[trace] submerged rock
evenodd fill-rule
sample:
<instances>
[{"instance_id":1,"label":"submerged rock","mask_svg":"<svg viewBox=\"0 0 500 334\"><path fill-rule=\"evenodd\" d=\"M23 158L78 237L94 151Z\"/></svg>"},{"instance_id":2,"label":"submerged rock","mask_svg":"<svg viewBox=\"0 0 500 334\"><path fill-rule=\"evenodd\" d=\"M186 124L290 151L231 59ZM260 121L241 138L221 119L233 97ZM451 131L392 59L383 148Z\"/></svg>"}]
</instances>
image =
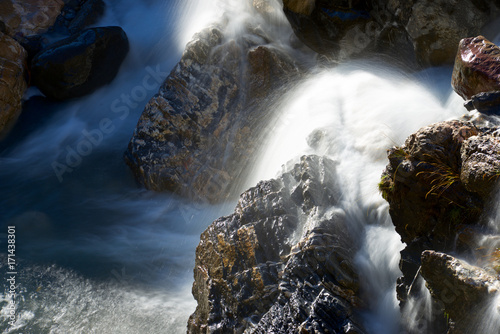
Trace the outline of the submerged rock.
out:
<instances>
[{"instance_id":1,"label":"submerged rock","mask_svg":"<svg viewBox=\"0 0 500 334\"><path fill-rule=\"evenodd\" d=\"M263 106L279 96L279 89L301 72L294 60L281 49L273 47L267 35L257 28L249 29L247 33L235 39L224 37L224 25L208 28L197 34L187 47L180 61L168 76L157 95L150 100L141 116L125 154L126 163L131 167L140 183L149 189L160 191L169 190L194 199L211 202L223 200L232 194L232 187L244 169L251 166L251 159L257 148L257 139L261 134L262 127L269 119L269 110Z\"/></svg>"},{"instance_id":2,"label":"submerged rock","mask_svg":"<svg viewBox=\"0 0 500 334\"><path fill-rule=\"evenodd\" d=\"M364 333L356 314L362 303L357 296L359 287L358 278L353 265L355 253L359 246L352 236L352 226L346 225L345 212L334 206L340 201L340 190L336 180L335 163L327 158L315 156L305 156L289 170L283 173L279 178L262 182L242 194L233 214L216 220L202 235L196 254L194 274L193 294L198 303L196 311L189 319L188 333L268 333L291 332L340 333Z\"/></svg>"},{"instance_id":3,"label":"submerged rock","mask_svg":"<svg viewBox=\"0 0 500 334\"><path fill-rule=\"evenodd\" d=\"M422 268L421 272L432 295L453 321L452 328L448 333L462 333L483 332L477 324L483 321L479 318L483 316L486 309L493 300L500 292L500 282L496 273L491 273L481 268L469 264L446 254L432 251L426 251L422 253ZM500 319L500 313L496 316ZM484 319L488 322L492 319Z\"/></svg>"},{"instance_id":4,"label":"submerged rock","mask_svg":"<svg viewBox=\"0 0 500 334\"><path fill-rule=\"evenodd\" d=\"M15 40L5 34L0 32L0 120L0 138L6 133L13 124L21 112L22 98L27 87L25 76L27 53Z\"/></svg>"},{"instance_id":5,"label":"submerged rock","mask_svg":"<svg viewBox=\"0 0 500 334\"><path fill-rule=\"evenodd\" d=\"M481 97L476 94L500 90L500 48L482 36L470 38L465 38L460 41L459 48L456 56L452 79L452 88L465 100L471 99L475 96L476 105L481 101Z\"/></svg>"},{"instance_id":6,"label":"submerged rock","mask_svg":"<svg viewBox=\"0 0 500 334\"><path fill-rule=\"evenodd\" d=\"M293 0L284 0L284 10L297 36L307 45L317 52L338 60L344 59L369 52L378 52L382 50L393 57L396 52L404 57L403 61L413 58L418 62L425 65L438 65L452 62L456 52L456 46L460 39L473 35L477 35L482 27L495 18L499 11L498 4L492 2L465 0L450 2L437 2L429 0L420 0L404 1L394 0L383 3L375 0L335 1L309 0L305 1Z\"/></svg>"},{"instance_id":7,"label":"submerged rock","mask_svg":"<svg viewBox=\"0 0 500 334\"><path fill-rule=\"evenodd\" d=\"M112 81L116 75L129 50L129 44L125 32L119 27L102 27L87 29L78 34L55 43L36 55L32 61L32 81L46 96L57 100L61 100L83 96Z\"/></svg>"}]
</instances>

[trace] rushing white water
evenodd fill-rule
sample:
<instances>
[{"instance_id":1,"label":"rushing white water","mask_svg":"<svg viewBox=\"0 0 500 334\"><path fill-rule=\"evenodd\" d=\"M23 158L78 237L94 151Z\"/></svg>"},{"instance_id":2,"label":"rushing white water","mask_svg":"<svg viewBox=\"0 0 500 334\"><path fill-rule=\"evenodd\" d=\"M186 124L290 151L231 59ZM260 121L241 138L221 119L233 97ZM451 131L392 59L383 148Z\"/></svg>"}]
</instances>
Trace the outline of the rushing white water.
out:
<instances>
[{"instance_id":1,"label":"rushing white water","mask_svg":"<svg viewBox=\"0 0 500 334\"><path fill-rule=\"evenodd\" d=\"M28 91L25 111L18 127L0 149L0 220L1 254L7 251L6 240L7 226L16 226L16 257L18 261L16 320L14 327L8 324L4 316L0 322L0 333L184 333L189 315L193 312L196 304L190 292L193 279L194 253L200 234L212 220L231 211L235 204L212 206L189 203L167 194L157 194L138 189L132 174L123 161L123 153L145 104L158 90L161 84L180 56L192 33L200 27L191 23L206 24L193 18L207 2L150 0L146 1L110 0L106 2L106 15L96 26L119 25L126 31L130 44L130 52L113 82L89 96L58 104L49 103L35 96L40 94L35 88ZM0 304L0 316L8 315L8 305L3 292ZM3 285L7 270L6 259L2 255L0 269Z\"/></svg>"},{"instance_id":2,"label":"rushing white water","mask_svg":"<svg viewBox=\"0 0 500 334\"><path fill-rule=\"evenodd\" d=\"M414 76L406 76L375 63L352 63L331 69L319 71L286 95L279 106L279 112L270 130L272 134L270 142L265 143L250 183L274 176L284 162L304 154L315 154L326 155L338 162L337 171L343 194L341 207L362 242L362 247L355 259L363 291L370 303L370 311L364 314L367 328L373 333L399 333L399 308L395 292L396 278L401 275L398 266L402 244L390 221L387 204L379 195L377 185L386 163L386 151L389 147L403 144L406 137L423 126L436 122L460 116L462 112L461 101L452 94L448 85L443 89L442 83L432 81L441 78L446 71L449 81L450 73L445 69L420 72Z\"/></svg>"}]
</instances>

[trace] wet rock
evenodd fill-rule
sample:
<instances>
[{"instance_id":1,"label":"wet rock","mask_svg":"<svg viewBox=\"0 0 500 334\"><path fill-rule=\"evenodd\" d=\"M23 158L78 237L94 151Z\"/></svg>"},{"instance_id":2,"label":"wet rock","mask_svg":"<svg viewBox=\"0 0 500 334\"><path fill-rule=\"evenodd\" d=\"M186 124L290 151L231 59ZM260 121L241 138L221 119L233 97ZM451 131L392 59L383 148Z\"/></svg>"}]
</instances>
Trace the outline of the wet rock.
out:
<instances>
[{"instance_id":1,"label":"wet rock","mask_svg":"<svg viewBox=\"0 0 500 334\"><path fill-rule=\"evenodd\" d=\"M69 25L68 29L72 35L95 23L104 15L105 9L105 4L103 0L87 0L79 9Z\"/></svg>"},{"instance_id":2,"label":"wet rock","mask_svg":"<svg viewBox=\"0 0 500 334\"><path fill-rule=\"evenodd\" d=\"M408 62L408 57L423 65L435 65L452 63L456 52L456 46L460 39L473 35L477 35L482 27L495 18L499 11L498 4L484 1L461 0L452 2L442 1L420 0L404 1L394 0L383 2L377 0L335 1L310 0L306 1L284 0L284 11L298 37L307 45L317 52L337 60L341 60L380 51L393 56L404 50L400 60Z\"/></svg>"},{"instance_id":3,"label":"wet rock","mask_svg":"<svg viewBox=\"0 0 500 334\"><path fill-rule=\"evenodd\" d=\"M489 135L475 136L471 137L464 142L461 149L461 154L462 166L460 176L460 180L468 191L476 193L480 195L483 201L487 201L493 193L497 184L497 180L500 175L500 138Z\"/></svg>"},{"instance_id":4,"label":"wet rock","mask_svg":"<svg viewBox=\"0 0 500 334\"><path fill-rule=\"evenodd\" d=\"M487 229L481 218L485 206L490 200L496 188L500 163L500 148L494 129L486 127L476 127L472 122L458 121L440 122L423 128L410 136L402 147L388 150L389 164L383 174L380 189L384 197L390 204L389 211L396 230L407 245L401 253L400 269L404 275L398 279L397 293L402 307L406 303L410 289L418 277L421 265L421 253L426 250L433 250L443 252L457 252L473 258L478 256L478 236L483 235ZM438 316L430 326L440 326Z\"/></svg>"},{"instance_id":5,"label":"wet rock","mask_svg":"<svg viewBox=\"0 0 500 334\"><path fill-rule=\"evenodd\" d=\"M482 332L478 326L474 325L478 323L478 316L484 316L484 310L498 294L500 291L500 282L497 277L496 273L491 273L481 268L469 264L446 254L432 251L426 251L422 253L422 274L432 295L449 316L453 323L452 329L448 333L463 333ZM491 321L491 319L486 319L486 321ZM474 310L478 312L470 312Z\"/></svg>"},{"instance_id":6,"label":"wet rock","mask_svg":"<svg viewBox=\"0 0 500 334\"><path fill-rule=\"evenodd\" d=\"M406 29L414 45L417 58L432 65L436 65L448 63L452 63L457 49L457 44L462 38L477 35L482 27L488 23L494 17L493 13L498 13L498 10L494 5L488 6L492 9L485 9L477 6L476 1L465 0L449 1L420 0L415 2L412 8L412 13L406 25Z\"/></svg>"},{"instance_id":7,"label":"wet rock","mask_svg":"<svg viewBox=\"0 0 500 334\"><path fill-rule=\"evenodd\" d=\"M32 36L20 37L15 38L28 53L27 64L30 65L33 58L37 54L50 44L48 39L42 35L30 35Z\"/></svg>"},{"instance_id":8,"label":"wet rock","mask_svg":"<svg viewBox=\"0 0 500 334\"><path fill-rule=\"evenodd\" d=\"M346 225L345 212L334 207L340 199L340 189L336 182L335 163L327 158L315 156L303 156L300 161L278 178L260 183L242 194L233 214L216 220L202 235L196 254L194 274L193 294L198 303L196 311L189 319L188 333L224 333L233 332L262 333L283 332L352 333L356 328L358 333L364 333L356 312L362 304L357 295L359 287L358 278L353 266L353 260L358 246L351 233L351 227Z\"/></svg>"},{"instance_id":9,"label":"wet rock","mask_svg":"<svg viewBox=\"0 0 500 334\"><path fill-rule=\"evenodd\" d=\"M407 139L403 147L391 149L388 153L389 164L383 174L380 188L384 197L390 204L389 212L396 230L407 245L401 253L400 268L404 274L398 281L398 297L404 306L409 288L414 280L420 265L420 255L423 250L430 249L448 251L455 248L464 227L476 223L485 205L481 196L468 190L461 181L462 160L461 149L463 144L468 138L478 134L479 130L471 123L459 121L449 121L434 124L421 129ZM461 248L468 248L465 244Z\"/></svg>"},{"instance_id":10,"label":"wet rock","mask_svg":"<svg viewBox=\"0 0 500 334\"><path fill-rule=\"evenodd\" d=\"M61 100L78 97L88 94L103 85L107 84L113 80L117 73L121 64L128 52L129 46L126 34L120 27L99 27L85 30L76 35L53 44L35 56L32 62L32 81L46 96L57 100Z\"/></svg>"},{"instance_id":11,"label":"wet rock","mask_svg":"<svg viewBox=\"0 0 500 334\"><path fill-rule=\"evenodd\" d=\"M25 70L27 54L25 50L13 39L5 34L0 32L0 119L0 137L2 137L11 127L21 112L22 97L27 87L25 76Z\"/></svg>"},{"instance_id":12,"label":"wet rock","mask_svg":"<svg viewBox=\"0 0 500 334\"><path fill-rule=\"evenodd\" d=\"M180 61L167 78L157 94L148 103L138 123L125 155L126 162L131 167L140 183L150 189L160 191L169 190L197 200L215 202L232 195L232 186L246 167L250 166L250 158L257 148L256 139L269 116L268 111L261 103L271 101L279 96L279 88L301 72L297 64L284 52L267 44L268 39L265 33L256 29L250 29L247 34L237 40L224 38L223 25L208 28L195 36L194 40L189 43Z\"/></svg>"},{"instance_id":13,"label":"wet rock","mask_svg":"<svg viewBox=\"0 0 500 334\"><path fill-rule=\"evenodd\" d=\"M500 115L500 91L491 91L489 92L483 92L472 96L470 100L467 100L464 105L468 111L476 110L481 113L488 114Z\"/></svg>"},{"instance_id":14,"label":"wet rock","mask_svg":"<svg viewBox=\"0 0 500 334\"><path fill-rule=\"evenodd\" d=\"M40 0L28 1L4 0L0 2L0 19L5 25L6 33L11 36L26 36L40 34L46 31L54 24L64 5L64 0Z\"/></svg>"},{"instance_id":15,"label":"wet rock","mask_svg":"<svg viewBox=\"0 0 500 334\"><path fill-rule=\"evenodd\" d=\"M482 36L470 38L465 38L460 41L459 48L456 56L452 79L452 87L461 97L467 100L480 93L500 90L500 49L495 45ZM481 100L481 97L477 96L475 100Z\"/></svg>"}]
</instances>

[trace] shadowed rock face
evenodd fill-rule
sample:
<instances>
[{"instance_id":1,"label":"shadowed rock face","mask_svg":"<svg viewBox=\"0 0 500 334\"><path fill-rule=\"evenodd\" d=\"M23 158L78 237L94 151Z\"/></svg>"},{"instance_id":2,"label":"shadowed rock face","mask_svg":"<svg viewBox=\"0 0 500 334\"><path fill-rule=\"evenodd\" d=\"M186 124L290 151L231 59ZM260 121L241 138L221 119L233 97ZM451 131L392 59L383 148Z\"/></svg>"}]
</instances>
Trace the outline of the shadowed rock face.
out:
<instances>
[{"instance_id":1,"label":"shadowed rock face","mask_svg":"<svg viewBox=\"0 0 500 334\"><path fill-rule=\"evenodd\" d=\"M436 65L453 62L457 43L463 38L478 34L483 26L495 17L498 12L498 4L491 1L481 1L461 0L452 2L438 2L430 0L392 1L364 0L350 1L336 0L284 0L284 10L297 36L307 45L317 52L337 60L341 60L370 52L402 55L424 65Z\"/></svg>"},{"instance_id":2,"label":"shadowed rock face","mask_svg":"<svg viewBox=\"0 0 500 334\"><path fill-rule=\"evenodd\" d=\"M381 188L384 196L390 204L390 213L397 232L401 235L402 241L408 244L422 237L431 237L447 244L454 243L454 237L449 234L450 221L455 225L471 223L476 221L482 207L477 195L468 191L460 179L462 167L461 149L465 141L475 135L479 134L479 130L470 122L454 121L448 121L434 124L423 128L410 136L401 148L394 148L388 151L389 164L383 174ZM469 216L461 212L456 212L456 219L451 219L455 214L453 210L457 210L461 207L468 207Z\"/></svg>"},{"instance_id":3,"label":"shadowed rock face","mask_svg":"<svg viewBox=\"0 0 500 334\"><path fill-rule=\"evenodd\" d=\"M102 27L87 29L78 34L53 44L36 55L32 61L32 75L34 84L48 97L58 100L79 97L90 93L99 87L112 81L116 75L129 50L128 38L123 30L119 27Z\"/></svg>"},{"instance_id":4,"label":"shadowed rock face","mask_svg":"<svg viewBox=\"0 0 500 334\"><path fill-rule=\"evenodd\" d=\"M157 95L149 101L138 123L125 155L126 162L131 167L140 183L150 189L159 191L168 190L196 200L215 202L220 201L232 195L232 186L239 178L243 170L251 165L251 157L255 154L262 128L270 118L269 110L263 106L279 96L279 88L300 73L299 67L286 53L268 45L268 35L256 28L249 29L248 34L236 40L224 36L223 27L214 26L199 33L188 45L180 61L167 78Z\"/></svg>"},{"instance_id":5,"label":"shadowed rock face","mask_svg":"<svg viewBox=\"0 0 500 334\"><path fill-rule=\"evenodd\" d=\"M21 111L21 99L27 87L25 76L25 64L27 56L27 52L12 38L0 32L0 121L0 138L7 132L19 115Z\"/></svg>"},{"instance_id":6,"label":"shadowed rock face","mask_svg":"<svg viewBox=\"0 0 500 334\"><path fill-rule=\"evenodd\" d=\"M470 100L475 94L500 90L500 48L482 36L470 38L465 38L460 41L459 48L456 56L452 80L452 88L465 100Z\"/></svg>"},{"instance_id":7,"label":"shadowed rock face","mask_svg":"<svg viewBox=\"0 0 500 334\"><path fill-rule=\"evenodd\" d=\"M440 305L447 313L454 323L452 328L448 333L465 333L480 332L477 327L471 327L479 321L478 317L484 316L484 309L488 304L500 291L500 282L496 273L490 273L483 269L469 264L453 257L449 255L432 251L426 251L422 253L422 268L421 272L433 297L438 301Z\"/></svg>"},{"instance_id":8,"label":"shadowed rock face","mask_svg":"<svg viewBox=\"0 0 500 334\"><path fill-rule=\"evenodd\" d=\"M336 182L335 162L316 156L305 156L289 170L276 179L261 182L241 195L234 214L218 219L203 233L196 252L195 279L193 294L198 303L196 311L190 318L188 328L190 333L252 333L294 332L339 333L363 333L354 311L362 303L356 298L359 286L357 275L353 267L353 259L358 246L347 225L344 211L334 208L340 197L340 189Z\"/></svg>"}]
</instances>

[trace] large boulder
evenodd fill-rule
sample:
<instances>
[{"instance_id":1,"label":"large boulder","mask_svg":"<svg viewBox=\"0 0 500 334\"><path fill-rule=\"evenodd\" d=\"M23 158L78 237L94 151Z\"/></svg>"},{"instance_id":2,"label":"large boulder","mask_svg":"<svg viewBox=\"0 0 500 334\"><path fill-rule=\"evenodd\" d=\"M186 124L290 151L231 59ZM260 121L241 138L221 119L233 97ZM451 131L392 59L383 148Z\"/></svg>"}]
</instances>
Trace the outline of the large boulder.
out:
<instances>
[{"instance_id":1,"label":"large boulder","mask_svg":"<svg viewBox=\"0 0 500 334\"><path fill-rule=\"evenodd\" d=\"M202 235L196 254L194 274L193 294L198 303L196 311L189 319L188 333L294 333L298 332L331 333L363 333L357 313L362 305L358 297L359 282L353 263L356 252L359 248L352 227L347 225L344 211L335 205L339 203L341 193L337 180L335 163L327 158L315 156L306 156L276 179L262 182L242 194L233 214L216 220Z\"/></svg>"},{"instance_id":2,"label":"large boulder","mask_svg":"<svg viewBox=\"0 0 500 334\"><path fill-rule=\"evenodd\" d=\"M368 53L380 53L381 51L392 56L398 54L402 62L412 58L421 65L435 65L451 63L456 52L456 46L460 39L479 33L482 27L495 18L499 11L498 4L490 1L459 0L452 2L438 2L430 0L415 0L407 1L393 0L383 3L377 0L335 1L311 0L283 0L284 11L298 37L307 45L317 52L337 60L341 60Z\"/></svg>"},{"instance_id":3,"label":"large boulder","mask_svg":"<svg viewBox=\"0 0 500 334\"><path fill-rule=\"evenodd\" d=\"M0 3L0 19L5 25L6 33L11 36L26 36L40 34L46 31L54 24L64 5L65 4L63 0L31 0L27 1L9 0L2 0Z\"/></svg>"},{"instance_id":4,"label":"large boulder","mask_svg":"<svg viewBox=\"0 0 500 334\"><path fill-rule=\"evenodd\" d=\"M434 238L445 244L454 243L454 236L449 234L450 225L455 226L464 223L471 223L476 221L483 205L476 194L469 191L461 181L462 160L461 151L464 142L471 137L479 134L479 130L473 123L460 121L447 121L425 127L410 136L402 147L390 149L388 153L389 164L383 174L380 188L384 197L390 203L390 214L397 231L401 236L403 242L409 244L420 238Z\"/></svg>"},{"instance_id":5,"label":"large boulder","mask_svg":"<svg viewBox=\"0 0 500 334\"><path fill-rule=\"evenodd\" d=\"M500 48L482 36L465 38L460 41L459 48L456 56L452 79L452 88L465 100L471 99L477 94L500 90ZM475 100L480 100L477 96Z\"/></svg>"},{"instance_id":6,"label":"large boulder","mask_svg":"<svg viewBox=\"0 0 500 334\"><path fill-rule=\"evenodd\" d=\"M208 28L197 34L187 46L180 61L168 76L158 93L148 103L138 123L125 155L126 162L132 169L140 183L149 189L160 191L168 190L198 200L213 202L220 201L234 194L233 187L245 168L251 167L251 158L257 149L262 127L270 119L269 109L264 106L263 102L269 103L280 96L279 89L301 72L299 66L286 51L272 45L272 39L259 27L250 26L239 36L228 38L225 34L225 22ZM267 15L270 9L259 1L257 9Z\"/></svg>"},{"instance_id":7,"label":"large boulder","mask_svg":"<svg viewBox=\"0 0 500 334\"><path fill-rule=\"evenodd\" d=\"M496 273L487 271L479 267L475 266L446 254L433 251L424 251L422 255L422 267L421 272L432 295L439 303L440 307L445 310L452 323L449 334L468 333L497 333L500 325L500 314L499 305L493 305L500 292L500 282Z\"/></svg>"},{"instance_id":8,"label":"large boulder","mask_svg":"<svg viewBox=\"0 0 500 334\"><path fill-rule=\"evenodd\" d=\"M0 119L0 137L6 133L21 112L22 98L27 87L25 76L27 52L13 39L5 34L0 32Z\"/></svg>"},{"instance_id":9,"label":"large boulder","mask_svg":"<svg viewBox=\"0 0 500 334\"><path fill-rule=\"evenodd\" d=\"M112 81L116 75L129 50L129 44L125 32L119 27L101 27L87 29L73 36L55 43L37 54L32 61L32 81L46 96L57 100L61 100L83 96Z\"/></svg>"},{"instance_id":10,"label":"large boulder","mask_svg":"<svg viewBox=\"0 0 500 334\"><path fill-rule=\"evenodd\" d=\"M403 274L398 280L397 293L403 309L410 298L420 298L418 290L414 286L420 273L427 280L432 269L424 269L421 255L424 250L459 253L472 259L490 257L488 251L480 243L484 235L495 233L483 220L484 209L494 195L498 183L500 160L500 142L495 128L477 126L472 122L453 120L430 125L419 130L408 138L403 146L393 148L388 151L389 163L384 172L379 186L383 196L389 203L389 211L392 221L406 246L401 253L400 268ZM432 328L442 328L442 316L435 316L428 325ZM433 279L438 280L447 277L443 272ZM442 312L443 308L435 307L436 312Z\"/></svg>"}]
</instances>

